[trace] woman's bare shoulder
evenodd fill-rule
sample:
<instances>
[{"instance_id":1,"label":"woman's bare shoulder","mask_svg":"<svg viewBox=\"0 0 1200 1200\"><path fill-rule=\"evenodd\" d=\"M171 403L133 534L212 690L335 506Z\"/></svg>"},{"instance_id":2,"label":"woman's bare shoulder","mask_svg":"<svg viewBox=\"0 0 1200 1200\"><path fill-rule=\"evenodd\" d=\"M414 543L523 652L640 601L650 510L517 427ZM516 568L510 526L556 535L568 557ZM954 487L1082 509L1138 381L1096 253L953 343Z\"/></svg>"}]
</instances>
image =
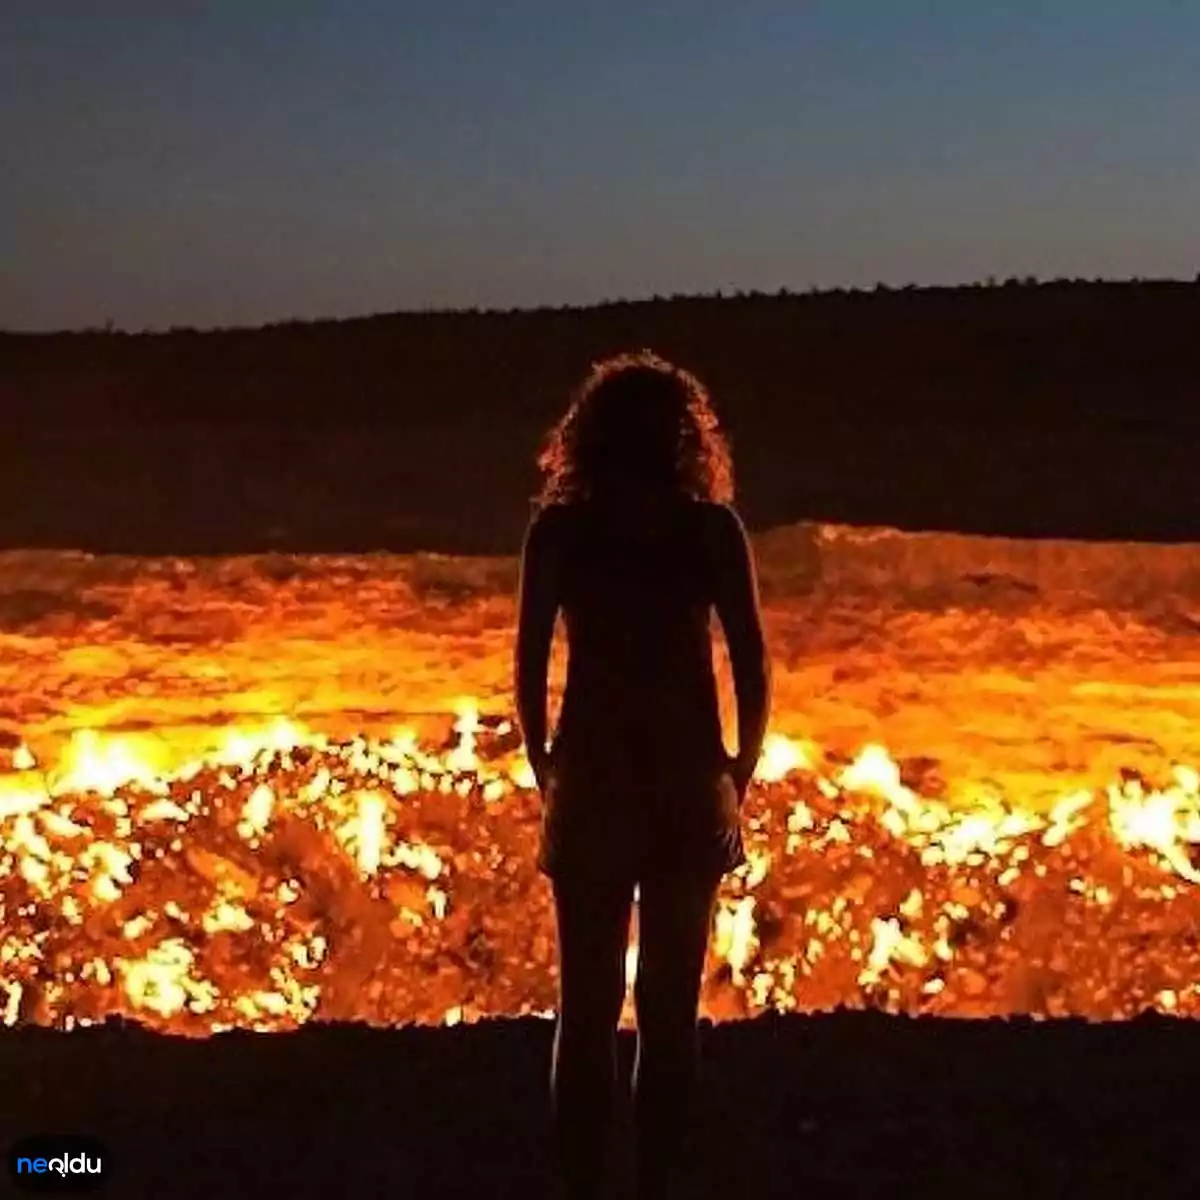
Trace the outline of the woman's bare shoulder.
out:
<instances>
[{"instance_id":1,"label":"woman's bare shoulder","mask_svg":"<svg viewBox=\"0 0 1200 1200\"><path fill-rule=\"evenodd\" d=\"M548 504L539 510L534 519L552 526L563 527L577 520L581 514L583 507L579 501L567 501Z\"/></svg>"},{"instance_id":2,"label":"woman's bare shoulder","mask_svg":"<svg viewBox=\"0 0 1200 1200\"><path fill-rule=\"evenodd\" d=\"M715 501L696 501L700 522L700 526L706 538L712 540L717 544L728 545L730 541L739 542L745 539L745 530L740 515L731 504Z\"/></svg>"},{"instance_id":3,"label":"woman's bare shoulder","mask_svg":"<svg viewBox=\"0 0 1200 1200\"><path fill-rule=\"evenodd\" d=\"M540 508L534 513L529 522L526 534L526 542L535 541L544 545L557 544L576 524L578 516L578 505L569 503L553 503Z\"/></svg>"}]
</instances>

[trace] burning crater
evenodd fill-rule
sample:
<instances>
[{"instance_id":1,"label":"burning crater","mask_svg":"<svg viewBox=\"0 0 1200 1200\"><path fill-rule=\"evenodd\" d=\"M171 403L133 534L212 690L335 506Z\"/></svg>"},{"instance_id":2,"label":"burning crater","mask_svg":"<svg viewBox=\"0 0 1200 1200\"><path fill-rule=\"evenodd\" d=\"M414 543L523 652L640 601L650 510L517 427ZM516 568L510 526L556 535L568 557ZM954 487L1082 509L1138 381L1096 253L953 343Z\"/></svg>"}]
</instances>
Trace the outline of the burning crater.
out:
<instances>
[{"instance_id":1,"label":"burning crater","mask_svg":"<svg viewBox=\"0 0 1200 1200\"><path fill-rule=\"evenodd\" d=\"M442 1023L553 1008L553 931L547 886L533 869L539 803L507 711L514 563L433 558L130 560L22 553L0 563L5 746L0 777L0 1019L72 1027L120 1013L165 1031L201 1035L233 1026L277 1030L315 1019ZM702 1000L713 1018L845 1006L954 1015L1131 1016L1147 1008L1191 1016L1200 1010L1200 773L1200 659L1191 612L1200 556L1192 547L1071 546L824 529L777 531L759 540L761 575L776 674L775 723L745 809L748 861L723 888Z\"/></svg>"}]
</instances>

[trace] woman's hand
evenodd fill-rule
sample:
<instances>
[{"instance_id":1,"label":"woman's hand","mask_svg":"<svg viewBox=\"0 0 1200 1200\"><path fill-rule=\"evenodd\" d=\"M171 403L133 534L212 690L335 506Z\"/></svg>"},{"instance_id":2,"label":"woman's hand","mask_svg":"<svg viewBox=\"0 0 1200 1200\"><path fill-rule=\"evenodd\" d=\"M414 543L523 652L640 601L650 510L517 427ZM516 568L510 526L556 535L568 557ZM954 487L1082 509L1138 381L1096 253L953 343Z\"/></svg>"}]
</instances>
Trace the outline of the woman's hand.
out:
<instances>
[{"instance_id":1,"label":"woman's hand","mask_svg":"<svg viewBox=\"0 0 1200 1200\"><path fill-rule=\"evenodd\" d=\"M549 785L552 772L554 755L552 750L529 755L529 760L539 792L544 796Z\"/></svg>"},{"instance_id":2,"label":"woman's hand","mask_svg":"<svg viewBox=\"0 0 1200 1200\"><path fill-rule=\"evenodd\" d=\"M743 803L754 774L756 764L746 764L739 756L727 756L727 770L733 782L738 800L739 806Z\"/></svg>"}]
</instances>

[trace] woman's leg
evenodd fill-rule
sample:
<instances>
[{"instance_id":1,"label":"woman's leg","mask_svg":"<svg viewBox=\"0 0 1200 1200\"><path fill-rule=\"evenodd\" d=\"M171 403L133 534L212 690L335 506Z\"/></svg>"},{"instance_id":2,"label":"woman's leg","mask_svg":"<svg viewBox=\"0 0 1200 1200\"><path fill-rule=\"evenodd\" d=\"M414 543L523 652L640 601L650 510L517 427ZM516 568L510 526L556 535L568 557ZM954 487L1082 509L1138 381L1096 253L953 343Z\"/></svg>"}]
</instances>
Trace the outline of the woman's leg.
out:
<instances>
[{"instance_id":1,"label":"woman's leg","mask_svg":"<svg viewBox=\"0 0 1200 1200\"><path fill-rule=\"evenodd\" d=\"M700 985L719 879L711 875L658 876L641 881L639 895L639 955L635 987L638 1028L638 1049L634 1080L635 1158L639 1198L663 1195L686 1128L690 1102L698 1074L697 1011Z\"/></svg>"},{"instance_id":2,"label":"woman's leg","mask_svg":"<svg viewBox=\"0 0 1200 1200\"><path fill-rule=\"evenodd\" d=\"M553 1054L551 1089L555 1149L560 1174L569 1195L582 1197L598 1195L611 1126L616 1077L616 1033L625 992L625 959L632 902L633 881L569 879L554 881L559 961L559 1004Z\"/></svg>"}]
</instances>

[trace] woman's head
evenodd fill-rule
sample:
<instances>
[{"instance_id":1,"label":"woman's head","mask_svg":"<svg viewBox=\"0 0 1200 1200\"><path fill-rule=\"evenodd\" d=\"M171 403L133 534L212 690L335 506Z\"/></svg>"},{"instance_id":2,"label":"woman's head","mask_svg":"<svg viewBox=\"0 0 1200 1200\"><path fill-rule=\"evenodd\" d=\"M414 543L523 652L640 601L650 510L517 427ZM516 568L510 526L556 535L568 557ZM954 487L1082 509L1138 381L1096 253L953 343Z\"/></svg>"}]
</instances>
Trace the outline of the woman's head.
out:
<instances>
[{"instance_id":1,"label":"woman's head","mask_svg":"<svg viewBox=\"0 0 1200 1200\"><path fill-rule=\"evenodd\" d=\"M695 376L649 351L618 355L596 364L575 393L565 415L553 427L538 460L545 478L538 502L545 505L604 495L626 487L674 492L698 499L729 503L733 497L733 474L728 445L713 411L706 389Z\"/></svg>"}]
</instances>

